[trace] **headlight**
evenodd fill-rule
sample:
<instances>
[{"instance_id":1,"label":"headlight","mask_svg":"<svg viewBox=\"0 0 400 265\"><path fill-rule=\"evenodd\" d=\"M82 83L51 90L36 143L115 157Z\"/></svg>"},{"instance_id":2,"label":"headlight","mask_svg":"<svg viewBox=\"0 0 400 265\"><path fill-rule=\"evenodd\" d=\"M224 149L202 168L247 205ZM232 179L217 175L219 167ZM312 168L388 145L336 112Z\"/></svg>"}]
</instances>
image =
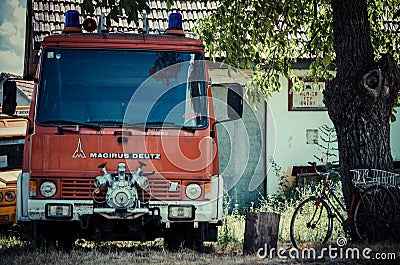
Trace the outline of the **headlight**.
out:
<instances>
[{"instance_id":1,"label":"headlight","mask_svg":"<svg viewBox=\"0 0 400 265\"><path fill-rule=\"evenodd\" d=\"M192 205L170 205L168 208L168 218L171 220L194 220L195 218L195 207Z\"/></svg>"},{"instance_id":2,"label":"headlight","mask_svg":"<svg viewBox=\"0 0 400 265\"><path fill-rule=\"evenodd\" d=\"M72 218L72 205L66 204L46 204L46 218L57 218L55 219L63 218L68 219Z\"/></svg>"},{"instance_id":3,"label":"headlight","mask_svg":"<svg viewBox=\"0 0 400 265\"><path fill-rule=\"evenodd\" d=\"M10 191L6 192L4 197L5 199L5 201L10 202L14 201L16 199L16 195L14 191Z\"/></svg>"},{"instance_id":4,"label":"headlight","mask_svg":"<svg viewBox=\"0 0 400 265\"><path fill-rule=\"evenodd\" d=\"M57 190L56 186L53 182L47 181L45 182L43 182L40 187L40 192L42 196L47 197L51 197L55 195Z\"/></svg>"},{"instance_id":5,"label":"headlight","mask_svg":"<svg viewBox=\"0 0 400 265\"><path fill-rule=\"evenodd\" d=\"M187 185L185 192L187 197L192 200L196 200L197 199L201 196L202 192L201 186L199 184L195 183L189 183L191 184Z\"/></svg>"},{"instance_id":6,"label":"headlight","mask_svg":"<svg viewBox=\"0 0 400 265\"><path fill-rule=\"evenodd\" d=\"M1 202L3 198L3 195L0 191L0 202Z\"/></svg>"}]
</instances>

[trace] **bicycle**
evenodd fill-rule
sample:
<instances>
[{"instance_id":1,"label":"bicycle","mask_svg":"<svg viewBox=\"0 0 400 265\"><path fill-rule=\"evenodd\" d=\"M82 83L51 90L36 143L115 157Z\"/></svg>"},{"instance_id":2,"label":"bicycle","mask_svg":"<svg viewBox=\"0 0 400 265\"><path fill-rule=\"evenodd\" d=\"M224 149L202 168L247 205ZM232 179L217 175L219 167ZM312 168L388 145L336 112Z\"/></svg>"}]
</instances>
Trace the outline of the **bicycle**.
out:
<instances>
[{"instance_id":1,"label":"bicycle","mask_svg":"<svg viewBox=\"0 0 400 265\"><path fill-rule=\"evenodd\" d=\"M378 184L383 185L393 194L395 200L396 210L395 222L398 223L400 220L400 176L397 174L380 170L373 169L369 172L364 172L363 174L365 178L369 178L369 181L374 181ZM393 233L392 237L398 240L400 239L400 226L396 225L398 226L394 226Z\"/></svg>"},{"instance_id":2,"label":"bicycle","mask_svg":"<svg viewBox=\"0 0 400 265\"><path fill-rule=\"evenodd\" d=\"M290 236L293 246L297 248L303 248L310 242L317 244L326 244L332 233L333 223L334 217L338 220L344 228L346 234L357 240L368 241L379 241L385 238L391 229L394 222L396 211L395 204L395 200L391 192L382 184L385 179L381 178L377 182L377 175L374 180L366 177L367 170L350 170L354 174L353 181L353 189L351 203L348 210L342 201L334 192L334 188L330 186L330 179L340 176L333 168L328 168L327 172L320 172L317 170L316 163L310 163L314 168L315 172L322 177L322 187L321 191L301 202L294 211L291 221L290 228ZM333 204L336 202L338 207ZM343 213L347 213L347 217Z\"/></svg>"}]
</instances>

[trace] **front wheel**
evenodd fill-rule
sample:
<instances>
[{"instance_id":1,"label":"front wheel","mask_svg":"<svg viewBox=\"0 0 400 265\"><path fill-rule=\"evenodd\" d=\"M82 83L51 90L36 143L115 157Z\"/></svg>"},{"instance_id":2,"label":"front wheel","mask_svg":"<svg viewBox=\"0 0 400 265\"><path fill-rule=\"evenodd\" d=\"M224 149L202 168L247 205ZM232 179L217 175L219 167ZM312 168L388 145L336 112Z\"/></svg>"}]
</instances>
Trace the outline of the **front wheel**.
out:
<instances>
[{"instance_id":1,"label":"front wheel","mask_svg":"<svg viewBox=\"0 0 400 265\"><path fill-rule=\"evenodd\" d=\"M396 203L393 194L385 187L378 185L374 185L364 190L356 205L354 213L354 230L359 240L371 242L376 242L384 240L392 229L396 214Z\"/></svg>"},{"instance_id":2,"label":"front wheel","mask_svg":"<svg viewBox=\"0 0 400 265\"><path fill-rule=\"evenodd\" d=\"M204 252L204 244L206 232L208 229L208 225L205 223L199 223L199 228L193 228L193 223L183 223L181 224L177 224L172 227L167 229L164 236L164 247L170 250L175 251L181 248L186 248L195 250L199 252Z\"/></svg>"},{"instance_id":3,"label":"front wheel","mask_svg":"<svg viewBox=\"0 0 400 265\"><path fill-rule=\"evenodd\" d=\"M309 197L298 205L291 219L290 234L291 241L294 247L299 248L304 248L310 243L323 244L328 240L332 233L333 219L329 205L322 199L318 197Z\"/></svg>"},{"instance_id":4,"label":"front wheel","mask_svg":"<svg viewBox=\"0 0 400 265\"><path fill-rule=\"evenodd\" d=\"M46 249L47 248L53 247L60 250L65 250L69 251L74 247L77 234L78 227L76 224L67 222L48 222L34 221L31 227L33 229L32 233L33 237L33 242L36 247L42 248Z\"/></svg>"}]
</instances>

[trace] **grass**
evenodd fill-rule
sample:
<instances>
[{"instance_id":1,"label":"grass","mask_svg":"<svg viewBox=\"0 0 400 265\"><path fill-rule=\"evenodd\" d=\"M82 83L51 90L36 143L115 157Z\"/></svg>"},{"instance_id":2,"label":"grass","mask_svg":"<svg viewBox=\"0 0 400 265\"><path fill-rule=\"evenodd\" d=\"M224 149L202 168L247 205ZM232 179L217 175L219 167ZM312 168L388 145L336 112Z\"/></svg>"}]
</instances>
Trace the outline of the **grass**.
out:
<instances>
[{"instance_id":1,"label":"grass","mask_svg":"<svg viewBox=\"0 0 400 265\"><path fill-rule=\"evenodd\" d=\"M23 264L30 265L45 264L49 265L68 264L92 265L105 264L127 264L180 264L184 265L191 264L195 265L202 264L213 264L217 265L226 264L330 264L399 264L400 256L400 243L386 242L372 245L368 244L360 245L349 244L348 247L356 247L361 250L368 247L372 249L371 256L375 253L395 253L398 260L387 260L383 262L375 260L367 260L333 259L332 261L327 258L316 260L279 259L275 257L272 259L261 259L254 255L242 256L241 251L242 245L238 242L225 245L218 243L209 243L207 244L205 253L199 253L191 250L185 249L174 252L167 251L162 246L162 240L148 243L116 242L107 242L100 244L94 244L91 242L79 242L75 248L69 252L61 251L51 248L45 250L33 247L26 243L20 241L14 237L2 237L0 240L0 264ZM286 243L279 242L278 247L287 248L291 248Z\"/></svg>"},{"instance_id":2,"label":"grass","mask_svg":"<svg viewBox=\"0 0 400 265\"><path fill-rule=\"evenodd\" d=\"M326 257L318 260L306 259L278 259L276 255L272 258L261 259L254 255L243 255L243 247L245 223L245 212L239 210L239 205L235 205L233 211L229 212L227 206L224 212L224 219L223 226L219 228L218 242L205 244L205 253L200 253L187 249L182 249L173 253L164 248L162 239L144 243L123 241L117 242L104 242L98 243L82 240L78 240L74 249L70 251L61 251L51 248L45 250L33 247L29 243L21 241L15 236L0 236L0 264L72 264L87 265L110 264L180 264L184 265L191 264L195 265L202 264L298 264L400 264L400 243L389 242L382 242L378 244L365 244L357 245L349 243L346 247L362 249L368 248L372 249L371 255L378 253L395 253L396 260L364 260L335 259L331 260ZM287 251L291 249L289 230L291 217L296 207L300 201L314 193L313 189L294 190L292 194L278 193L262 200L260 206L256 208L252 206L250 211L272 211L279 212L281 217L278 238L278 247ZM336 247L336 239L344 234L339 222L334 222L335 226L331 241L324 246L318 246L317 250L330 245ZM225 201L228 206L230 201Z\"/></svg>"},{"instance_id":3,"label":"grass","mask_svg":"<svg viewBox=\"0 0 400 265\"><path fill-rule=\"evenodd\" d=\"M199 253L188 249L172 252L165 250L159 242L152 242L150 245L146 244L137 244L129 242L117 242L94 245L87 244L84 246L78 244L74 249L68 252L56 250L52 248L44 250L39 249L14 239L6 238L2 238L0 244L2 247L0 250L0 264L25 264L29 265L45 264L49 265L68 264L92 265L105 264L180 264L184 265L191 264L256 264L263 261L258 258L254 255L248 256L243 256L236 251L236 253L230 253L228 249L218 248L218 246L213 244L207 244L205 253ZM282 261L277 260L270 264L278 264ZM214 249L215 245L217 249Z\"/></svg>"}]
</instances>

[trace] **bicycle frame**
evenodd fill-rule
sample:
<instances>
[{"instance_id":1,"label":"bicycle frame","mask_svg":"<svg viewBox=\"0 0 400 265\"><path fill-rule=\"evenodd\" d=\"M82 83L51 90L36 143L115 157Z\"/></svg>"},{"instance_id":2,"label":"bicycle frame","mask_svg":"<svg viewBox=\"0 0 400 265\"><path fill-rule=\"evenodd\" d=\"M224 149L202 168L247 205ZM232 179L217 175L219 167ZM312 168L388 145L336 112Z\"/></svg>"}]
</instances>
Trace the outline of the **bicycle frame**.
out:
<instances>
[{"instance_id":1,"label":"bicycle frame","mask_svg":"<svg viewBox=\"0 0 400 265\"><path fill-rule=\"evenodd\" d=\"M394 198L391 192L383 185L375 183L362 183L363 185L354 184L352 193L351 202L348 209L341 198L335 194L335 189L334 185L330 185L330 178L335 171L330 170L326 173L318 172L314 163L313 165L316 173L323 177L322 189L320 185L314 196L305 199L297 206L292 216L290 228L291 241L295 247L299 248L302 241L303 235L315 238L315 242L324 243L329 239L332 234L333 222L334 218L338 219L343 228L345 233L356 239L378 241L384 238L390 230L394 221L396 212L396 206ZM323 215L328 219L319 223ZM382 213L381 209L386 209ZM312 235L308 234L312 230Z\"/></svg>"},{"instance_id":2,"label":"bicycle frame","mask_svg":"<svg viewBox=\"0 0 400 265\"><path fill-rule=\"evenodd\" d=\"M353 186L352 198L350 208L346 208L338 196L334 193L334 189L329 185L329 173L323 173L317 172L321 175L324 175L323 186L322 191L316 196L323 199L327 202L333 213L331 217L333 218L337 218L342 225L347 219L348 221L354 212L355 207L357 199L360 199L365 207L364 201L363 203L361 193L365 190L361 187ZM347 217L342 214L343 212L347 212ZM334 202L336 202L340 207L335 206ZM330 198L333 197L334 201Z\"/></svg>"},{"instance_id":3,"label":"bicycle frame","mask_svg":"<svg viewBox=\"0 0 400 265\"><path fill-rule=\"evenodd\" d=\"M361 202L365 210L366 206L362 194L364 192L365 188L358 186L354 186L353 188L351 204L349 209L345 207L345 206L334 192L334 189L329 185L329 181L328 179L329 173L326 173L324 179L322 191L316 196L319 198L325 200L331 209L332 213L330 217L338 219L342 226L346 221L350 221L351 217L354 213L357 200L358 198ZM343 212L347 212L347 217L342 214ZM321 200L318 200L318 204L315 206L318 207ZM334 201L339 205L340 207L335 206ZM333 196L334 202L331 198Z\"/></svg>"}]
</instances>

